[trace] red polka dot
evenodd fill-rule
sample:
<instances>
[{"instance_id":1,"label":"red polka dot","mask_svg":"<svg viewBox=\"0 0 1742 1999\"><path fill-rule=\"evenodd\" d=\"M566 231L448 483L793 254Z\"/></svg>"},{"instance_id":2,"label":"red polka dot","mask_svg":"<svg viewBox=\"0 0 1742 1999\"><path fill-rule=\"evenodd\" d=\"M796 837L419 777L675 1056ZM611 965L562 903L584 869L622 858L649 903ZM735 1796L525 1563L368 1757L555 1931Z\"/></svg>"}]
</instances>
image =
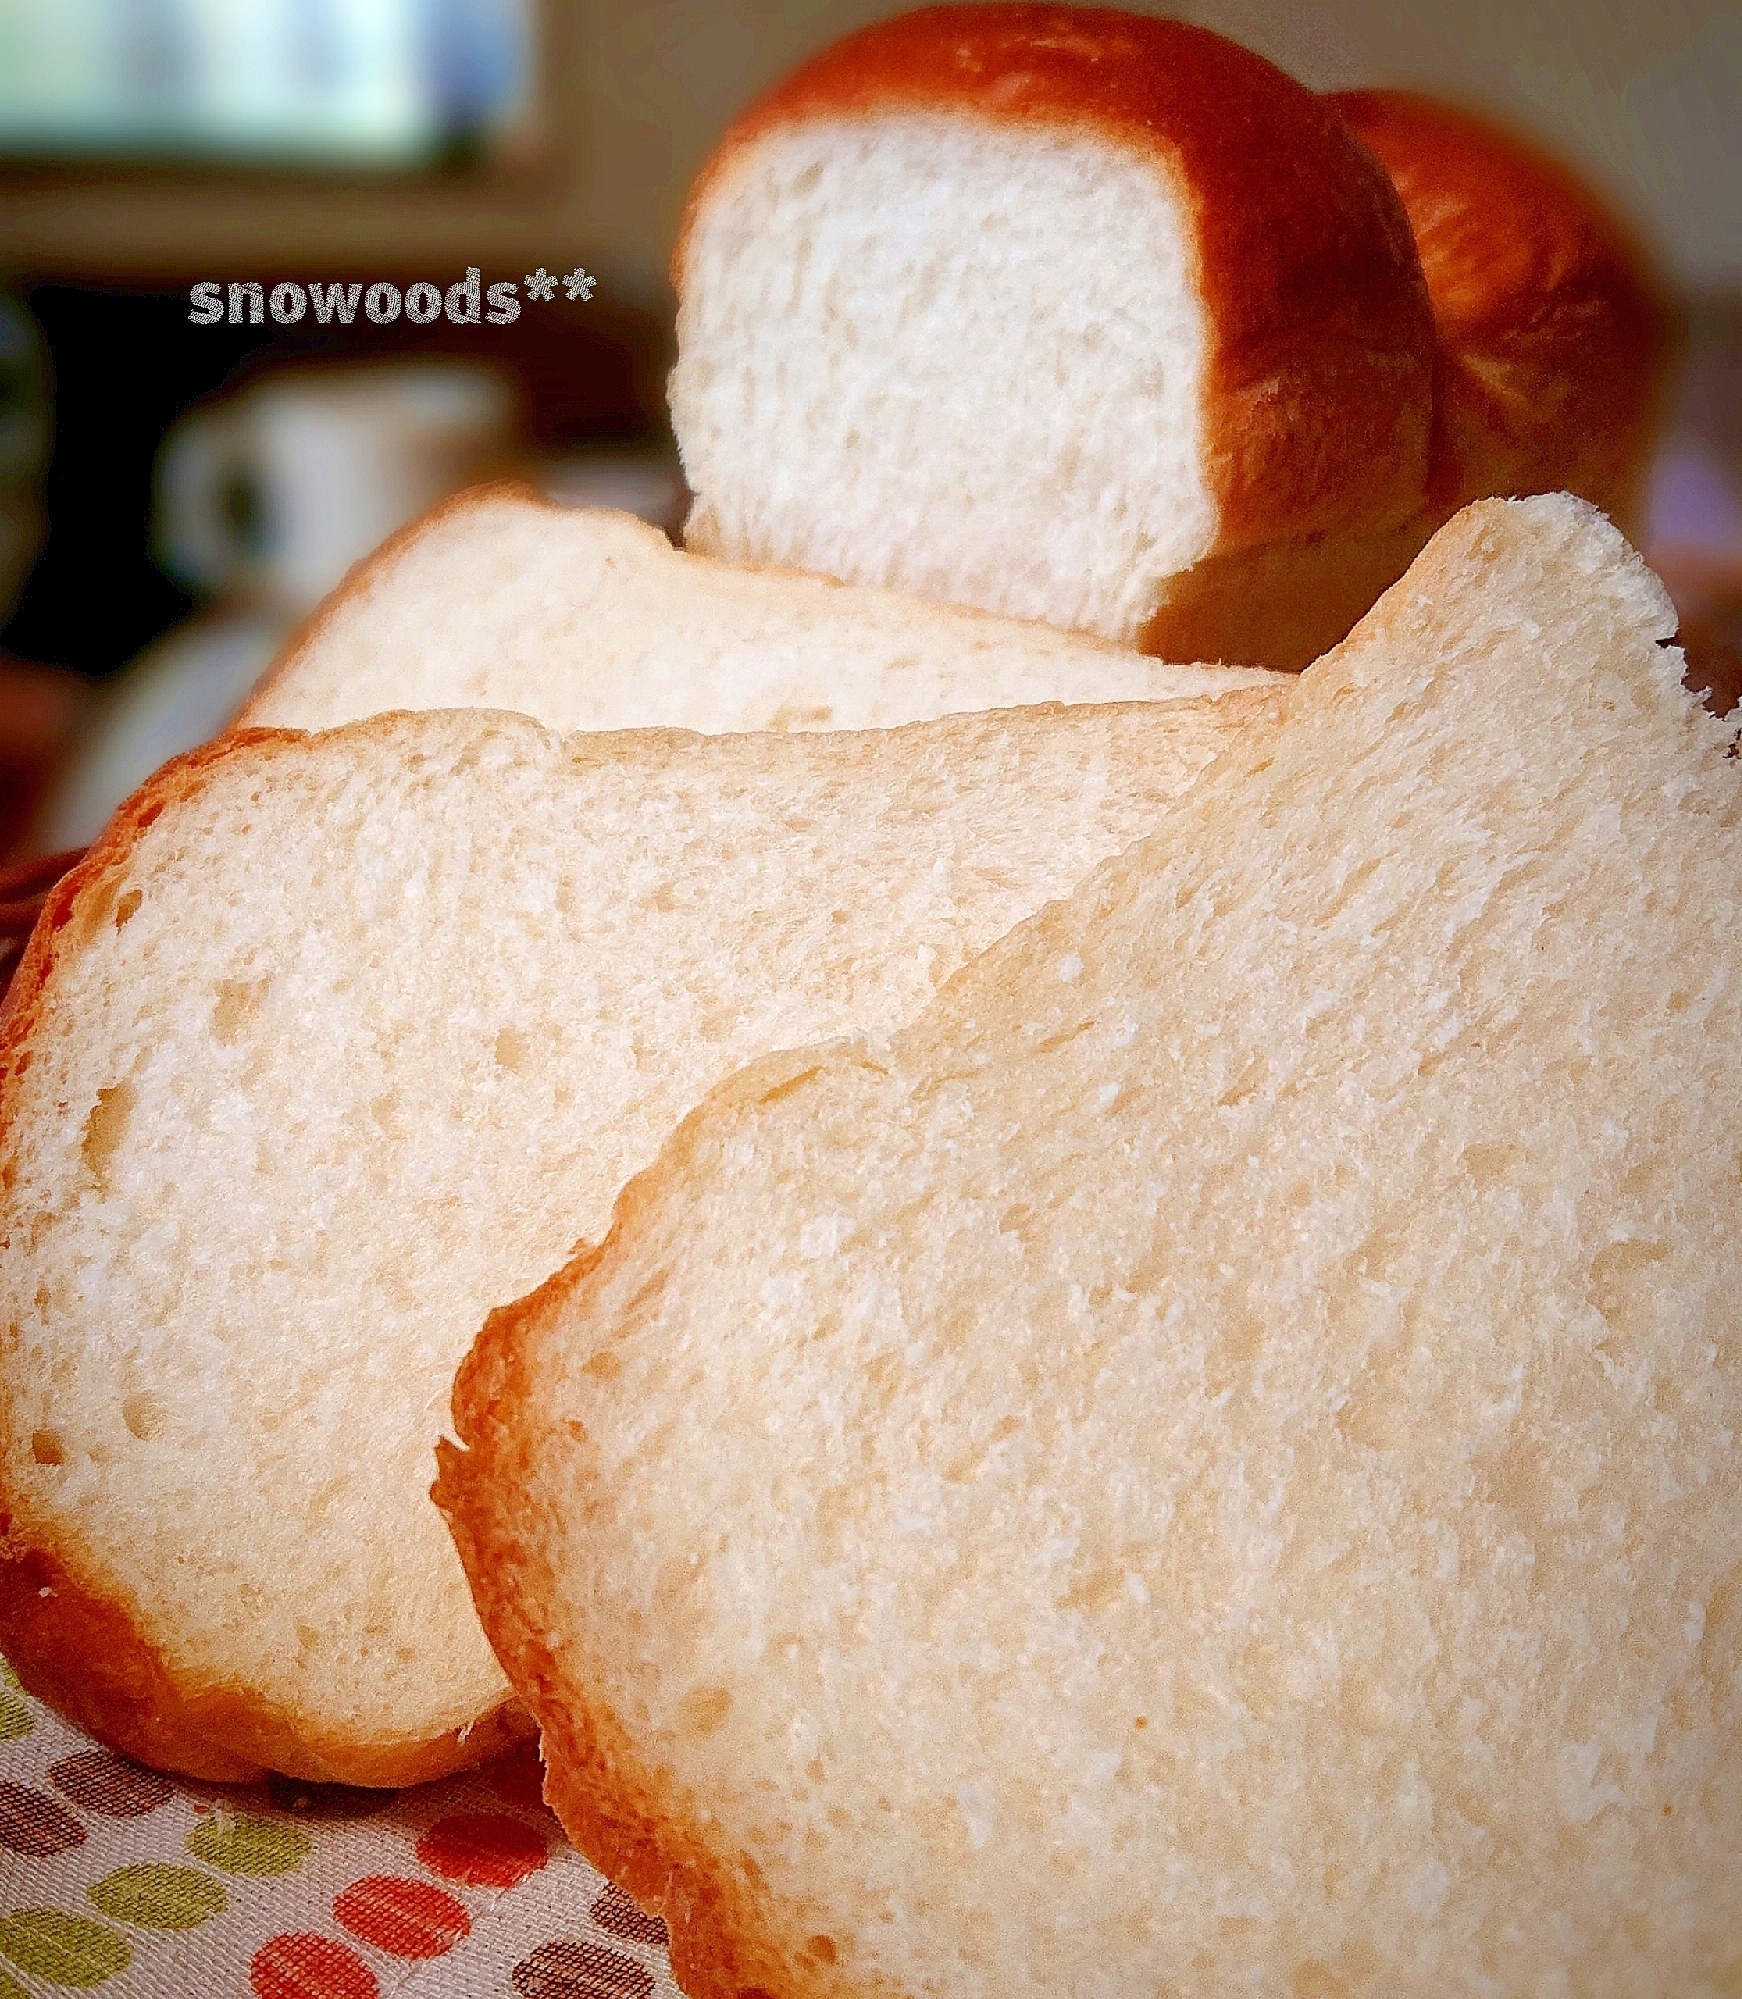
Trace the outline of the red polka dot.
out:
<instances>
[{"instance_id":1,"label":"red polka dot","mask_svg":"<svg viewBox=\"0 0 1742 1999\"><path fill-rule=\"evenodd\" d=\"M544 1944L514 1966L509 1978L520 1999L650 1999L656 1980L645 1967L626 1956L577 1939L557 1939ZM767 1994L758 1994L755 1999L769 1999ZM749 1995L741 1992L738 1999L749 1999Z\"/></svg>"},{"instance_id":2,"label":"red polka dot","mask_svg":"<svg viewBox=\"0 0 1742 1999\"><path fill-rule=\"evenodd\" d=\"M441 1957L470 1932L470 1919L463 1905L447 1892L425 1882L377 1874L357 1881L339 1895L334 1904L334 1916L341 1926L364 1943L396 1957L421 1960Z\"/></svg>"},{"instance_id":3,"label":"red polka dot","mask_svg":"<svg viewBox=\"0 0 1742 1999\"><path fill-rule=\"evenodd\" d=\"M546 1865L547 1841L518 1820L499 1814L460 1814L439 1820L418 1842L416 1852L422 1864L443 1878L472 1886L509 1889Z\"/></svg>"},{"instance_id":4,"label":"red polka dot","mask_svg":"<svg viewBox=\"0 0 1742 1999\"><path fill-rule=\"evenodd\" d=\"M175 1786L158 1775L99 1749L61 1759L48 1770L49 1780L79 1807L108 1816L129 1817L146 1815L172 1798Z\"/></svg>"},{"instance_id":5,"label":"red polka dot","mask_svg":"<svg viewBox=\"0 0 1742 1999\"><path fill-rule=\"evenodd\" d=\"M670 1943L667 1925L661 1917L644 1912L622 1889L608 1882L591 1906L592 1919L602 1928L615 1935L634 1942L664 1948Z\"/></svg>"},{"instance_id":6,"label":"red polka dot","mask_svg":"<svg viewBox=\"0 0 1742 1999\"><path fill-rule=\"evenodd\" d=\"M31 1857L49 1857L83 1844L87 1837L85 1826L45 1794L8 1781L0 1782L0 1849Z\"/></svg>"},{"instance_id":7,"label":"red polka dot","mask_svg":"<svg viewBox=\"0 0 1742 1999\"><path fill-rule=\"evenodd\" d=\"M282 1934L267 1941L254 1956L250 1969L250 1985L257 1999L378 1999L379 1987L373 1972L350 1947L316 1934Z\"/></svg>"}]
</instances>

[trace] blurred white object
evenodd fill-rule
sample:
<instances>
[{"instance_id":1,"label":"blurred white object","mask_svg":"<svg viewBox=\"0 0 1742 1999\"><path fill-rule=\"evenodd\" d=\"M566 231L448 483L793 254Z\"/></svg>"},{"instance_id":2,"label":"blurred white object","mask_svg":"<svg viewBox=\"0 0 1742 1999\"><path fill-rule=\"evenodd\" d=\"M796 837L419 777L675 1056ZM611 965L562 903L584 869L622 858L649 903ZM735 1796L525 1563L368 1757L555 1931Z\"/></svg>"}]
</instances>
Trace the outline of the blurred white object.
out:
<instances>
[{"instance_id":1,"label":"blurred white object","mask_svg":"<svg viewBox=\"0 0 1742 1999\"><path fill-rule=\"evenodd\" d=\"M159 458L154 546L163 566L197 591L242 597L299 618L341 581L347 569L391 533L446 495L503 465L513 449L516 418L515 392L507 379L486 367L434 361L304 369L269 377L229 398L197 407L171 429Z\"/></svg>"},{"instance_id":2,"label":"blurred white object","mask_svg":"<svg viewBox=\"0 0 1742 1999\"><path fill-rule=\"evenodd\" d=\"M531 78L530 0L180 0L0 0L0 148L8 152L262 156L411 163L437 155L445 146L495 132L523 113Z\"/></svg>"},{"instance_id":3,"label":"blurred white object","mask_svg":"<svg viewBox=\"0 0 1742 1999\"><path fill-rule=\"evenodd\" d=\"M117 805L173 756L208 739L234 714L281 644L286 630L282 621L262 611L199 613L147 648L98 698L82 741L36 822L31 845L43 853L87 845L100 834Z\"/></svg>"},{"instance_id":4,"label":"blurred white object","mask_svg":"<svg viewBox=\"0 0 1742 1999\"><path fill-rule=\"evenodd\" d=\"M43 851L86 844L99 834L117 805L167 759L221 732L297 623L388 535L451 493L506 466L513 451L517 410L511 383L488 368L435 362L299 368L188 413L171 431L160 454L153 544L163 565L215 603L147 647L100 696L74 753L33 827L31 845Z\"/></svg>"},{"instance_id":5,"label":"blurred white object","mask_svg":"<svg viewBox=\"0 0 1742 1999\"><path fill-rule=\"evenodd\" d=\"M34 322L19 302L0 292L0 623L8 615L39 551L46 525L42 508L42 482L48 459L52 430L45 345Z\"/></svg>"},{"instance_id":6,"label":"blurred white object","mask_svg":"<svg viewBox=\"0 0 1742 1999\"><path fill-rule=\"evenodd\" d=\"M689 494L675 449L626 446L601 446L544 462L536 470L533 481L548 498L563 505L608 509L630 513L676 537L688 509Z\"/></svg>"}]
</instances>

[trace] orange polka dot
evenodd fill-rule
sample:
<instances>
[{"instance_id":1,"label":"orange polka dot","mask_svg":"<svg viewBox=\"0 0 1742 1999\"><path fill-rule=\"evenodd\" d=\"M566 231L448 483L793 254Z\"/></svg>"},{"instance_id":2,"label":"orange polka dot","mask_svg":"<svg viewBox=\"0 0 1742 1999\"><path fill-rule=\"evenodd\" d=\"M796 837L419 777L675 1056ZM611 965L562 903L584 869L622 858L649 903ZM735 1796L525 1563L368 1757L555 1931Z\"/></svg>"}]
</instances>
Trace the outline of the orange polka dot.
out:
<instances>
[{"instance_id":1,"label":"orange polka dot","mask_svg":"<svg viewBox=\"0 0 1742 1999\"><path fill-rule=\"evenodd\" d=\"M443 1878L471 1886L509 1889L546 1865L547 1843L539 1834L518 1820L500 1814L458 1814L439 1821L419 1839L416 1850L420 1863Z\"/></svg>"},{"instance_id":2,"label":"orange polka dot","mask_svg":"<svg viewBox=\"0 0 1742 1999\"><path fill-rule=\"evenodd\" d=\"M341 1893L334 1902L334 1916L341 1926L364 1943L396 1957L417 1960L439 1958L470 1933L471 1921L463 1905L449 1893L426 1882L377 1874L357 1881Z\"/></svg>"},{"instance_id":3,"label":"orange polka dot","mask_svg":"<svg viewBox=\"0 0 1742 1999\"><path fill-rule=\"evenodd\" d=\"M250 1968L250 1986L257 1999L379 1999L379 1987L373 1972L350 1947L317 1934L282 1934L267 1941L254 1956Z\"/></svg>"}]
</instances>

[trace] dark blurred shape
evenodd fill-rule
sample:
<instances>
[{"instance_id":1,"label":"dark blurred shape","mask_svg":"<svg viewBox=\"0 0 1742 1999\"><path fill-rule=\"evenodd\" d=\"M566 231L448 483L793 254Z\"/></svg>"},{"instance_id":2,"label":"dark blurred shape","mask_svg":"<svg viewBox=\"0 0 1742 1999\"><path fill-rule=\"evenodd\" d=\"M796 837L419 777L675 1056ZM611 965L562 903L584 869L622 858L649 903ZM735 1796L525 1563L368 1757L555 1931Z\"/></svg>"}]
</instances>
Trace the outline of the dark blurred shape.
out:
<instances>
[{"instance_id":1,"label":"dark blurred shape","mask_svg":"<svg viewBox=\"0 0 1742 1999\"><path fill-rule=\"evenodd\" d=\"M1730 714L1742 701L1742 649L1719 628L1684 615L1676 638L1686 657L1685 686L1702 697L1710 711L1722 717Z\"/></svg>"},{"instance_id":2,"label":"dark blurred shape","mask_svg":"<svg viewBox=\"0 0 1742 1999\"><path fill-rule=\"evenodd\" d=\"M39 551L43 533L42 481L49 454L52 429L47 351L38 327L17 299L0 292L0 620L6 616Z\"/></svg>"},{"instance_id":3,"label":"dark blurred shape","mask_svg":"<svg viewBox=\"0 0 1742 1999\"><path fill-rule=\"evenodd\" d=\"M0 640L0 647L23 658L66 666L93 680L107 678L192 609L195 599L155 566L150 547L153 466L164 434L191 404L221 388L237 388L287 363L443 356L496 366L520 383L526 448L544 455L591 444L664 440L663 379L670 360L671 332L650 313L602 297L578 307L528 309L513 325L482 330L439 320L427 326L369 324L360 316L351 326L191 325L187 290L129 291L92 285L40 284L27 293L52 355L59 418L45 496L50 529L44 551ZM454 282L461 270L349 271L338 259L320 278Z\"/></svg>"},{"instance_id":4,"label":"dark blurred shape","mask_svg":"<svg viewBox=\"0 0 1742 1999\"><path fill-rule=\"evenodd\" d=\"M1481 496L1568 490L1589 499L1636 536L1663 399L1671 344L1669 314L1645 253L1589 187L1568 168L1501 127L1416 92L1367 89L1336 94L1331 100L1388 170L1408 214L1428 288L1441 352L1436 387L1433 498L1443 513Z\"/></svg>"},{"instance_id":5,"label":"dark blurred shape","mask_svg":"<svg viewBox=\"0 0 1742 1999\"><path fill-rule=\"evenodd\" d=\"M0 870L0 1000L3 1000L34 925L52 888L82 857L82 849L41 857Z\"/></svg>"},{"instance_id":6,"label":"dark blurred shape","mask_svg":"<svg viewBox=\"0 0 1742 1999\"><path fill-rule=\"evenodd\" d=\"M225 0L220 8L184 0L130 0L123 7L74 7L61 0L8 0L4 64L0 64L0 154L46 158L210 158L410 166L482 144L524 115L531 88L530 0L410 0L394 8L375 0Z\"/></svg>"},{"instance_id":7,"label":"dark blurred shape","mask_svg":"<svg viewBox=\"0 0 1742 1999\"><path fill-rule=\"evenodd\" d=\"M22 838L52 778L73 741L87 703L87 687L76 676L50 668L22 664L0 655L0 860L12 852Z\"/></svg>"},{"instance_id":8,"label":"dark blurred shape","mask_svg":"<svg viewBox=\"0 0 1742 1999\"><path fill-rule=\"evenodd\" d=\"M185 295L122 292L43 284L30 290L27 300L48 341L56 380L56 434L45 494L50 529L42 555L0 640L0 646L24 658L65 666L94 679L110 673L190 609L194 600L154 566L149 547L152 465L160 439L181 409L221 384L242 357L271 343L272 329L243 327L191 328Z\"/></svg>"},{"instance_id":9,"label":"dark blurred shape","mask_svg":"<svg viewBox=\"0 0 1742 1999\"><path fill-rule=\"evenodd\" d=\"M1670 590L1682 619L1681 640L1689 655L1689 685L1712 686L1708 704L1725 713L1742 691L1742 431L1742 300L1709 296L1693 303L1688 315L1688 338L1664 447L1653 476L1647 554Z\"/></svg>"}]
</instances>

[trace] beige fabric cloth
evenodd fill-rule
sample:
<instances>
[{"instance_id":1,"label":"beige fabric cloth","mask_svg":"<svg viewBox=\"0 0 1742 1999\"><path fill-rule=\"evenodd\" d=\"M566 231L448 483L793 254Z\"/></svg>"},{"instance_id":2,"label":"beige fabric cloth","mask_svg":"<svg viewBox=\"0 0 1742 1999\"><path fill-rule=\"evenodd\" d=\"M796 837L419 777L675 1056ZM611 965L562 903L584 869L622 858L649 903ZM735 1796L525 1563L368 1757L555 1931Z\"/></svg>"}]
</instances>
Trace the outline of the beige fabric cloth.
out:
<instances>
[{"instance_id":1,"label":"beige fabric cloth","mask_svg":"<svg viewBox=\"0 0 1742 1999\"><path fill-rule=\"evenodd\" d=\"M537 1757L524 1750L481 1772L393 1794L288 1782L234 1788L165 1779L113 1756L23 1692L0 1661L0 1999L50 1999L74 1989L125 1999L547 1999L676 1999L664 1948L664 1925L640 1911L569 1847L539 1799Z\"/></svg>"}]
</instances>

